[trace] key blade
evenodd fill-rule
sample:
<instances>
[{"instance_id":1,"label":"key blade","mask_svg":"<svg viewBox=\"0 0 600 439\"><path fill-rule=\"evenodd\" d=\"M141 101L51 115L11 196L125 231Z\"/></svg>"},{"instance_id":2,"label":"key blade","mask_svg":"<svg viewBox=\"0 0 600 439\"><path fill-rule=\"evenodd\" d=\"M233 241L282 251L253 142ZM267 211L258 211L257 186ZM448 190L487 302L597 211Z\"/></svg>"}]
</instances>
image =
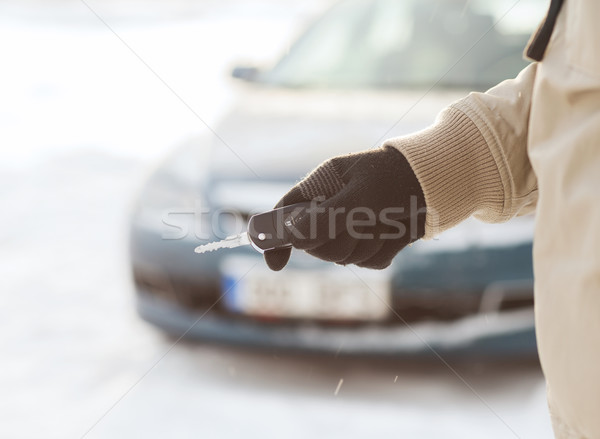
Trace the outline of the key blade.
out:
<instances>
[{"instance_id":1,"label":"key blade","mask_svg":"<svg viewBox=\"0 0 600 439\"><path fill-rule=\"evenodd\" d=\"M250 240L246 231L240 234L227 237L221 241L217 241L196 247L194 251L199 254L213 251L225 248L234 248L242 246L251 244Z\"/></svg>"}]
</instances>

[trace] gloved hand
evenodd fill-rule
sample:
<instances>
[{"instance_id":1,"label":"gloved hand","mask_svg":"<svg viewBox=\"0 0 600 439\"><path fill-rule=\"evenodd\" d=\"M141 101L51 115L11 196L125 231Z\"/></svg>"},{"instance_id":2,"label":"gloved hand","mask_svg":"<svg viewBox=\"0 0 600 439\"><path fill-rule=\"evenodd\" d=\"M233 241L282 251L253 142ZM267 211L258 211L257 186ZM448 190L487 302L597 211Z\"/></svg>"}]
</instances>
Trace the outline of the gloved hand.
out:
<instances>
[{"instance_id":1,"label":"gloved hand","mask_svg":"<svg viewBox=\"0 0 600 439\"><path fill-rule=\"evenodd\" d=\"M297 184L277 203L276 208L301 202L316 201L303 215L297 218L288 233L293 246L321 259L342 264L355 264L362 267L382 269L390 265L393 258L402 248L424 236L426 206L421 186L406 159L397 149L389 146L363 152L335 157L323 163ZM279 271L288 263L292 248L265 251L264 256L267 264L272 270Z\"/></svg>"}]
</instances>

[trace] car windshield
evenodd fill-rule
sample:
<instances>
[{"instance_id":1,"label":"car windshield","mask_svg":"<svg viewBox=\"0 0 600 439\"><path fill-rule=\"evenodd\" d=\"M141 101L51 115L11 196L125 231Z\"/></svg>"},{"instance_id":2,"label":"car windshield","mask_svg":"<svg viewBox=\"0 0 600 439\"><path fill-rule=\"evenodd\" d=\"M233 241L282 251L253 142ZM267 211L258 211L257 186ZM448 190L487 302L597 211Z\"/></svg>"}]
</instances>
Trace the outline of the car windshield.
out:
<instances>
[{"instance_id":1,"label":"car windshield","mask_svg":"<svg viewBox=\"0 0 600 439\"><path fill-rule=\"evenodd\" d=\"M259 80L267 83L291 87L424 87L432 86L484 88L514 76L526 65L522 53L530 35L544 12L544 2L537 0L506 1L502 0L345 0L334 7L307 31L273 69L262 74Z\"/></svg>"}]
</instances>

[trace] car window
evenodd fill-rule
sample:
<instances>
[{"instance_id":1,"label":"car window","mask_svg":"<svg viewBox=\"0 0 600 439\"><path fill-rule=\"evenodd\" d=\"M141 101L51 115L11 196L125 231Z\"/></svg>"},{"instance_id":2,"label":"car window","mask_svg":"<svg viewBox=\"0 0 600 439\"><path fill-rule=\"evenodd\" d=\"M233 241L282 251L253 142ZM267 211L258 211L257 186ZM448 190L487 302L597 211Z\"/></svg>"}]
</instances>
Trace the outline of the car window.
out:
<instances>
[{"instance_id":1,"label":"car window","mask_svg":"<svg viewBox=\"0 0 600 439\"><path fill-rule=\"evenodd\" d=\"M262 80L270 83L294 87L428 87L434 84L444 87L460 87L481 88L493 85L504 79L515 76L526 64L521 55L530 35L544 12L545 2L541 0L522 0L518 2L499 0L346 0L338 4L313 25L276 66L262 76Z\"/></svg>"}]
</instances>

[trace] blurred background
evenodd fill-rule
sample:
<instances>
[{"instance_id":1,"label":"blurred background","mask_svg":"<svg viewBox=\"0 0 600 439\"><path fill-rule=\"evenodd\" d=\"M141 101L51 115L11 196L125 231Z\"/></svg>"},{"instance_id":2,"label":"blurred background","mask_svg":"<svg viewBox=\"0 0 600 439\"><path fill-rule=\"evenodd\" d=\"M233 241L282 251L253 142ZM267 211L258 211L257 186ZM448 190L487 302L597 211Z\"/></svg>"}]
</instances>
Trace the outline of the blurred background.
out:
<instances>
[{"instance_id":1,"label":"blurred background","mask_svg":"<svg viewBox=\"0 0 600 439\"><path fill-rule=\"evenodd\" d=\"M331 154L372 147L387 137L426 127L446 104L472 90L483 90L524 67L520 53L529 33L544 13L544 1L392 1L196 0L53 0L0 1L0 202L3 212L0 222L0 348L0 437L21 438L111 437L304 437L534 438L551 437L543 378L536 359L531 312L530 219L490 230L474 222L428 246L416 247L383 275L356 274L367 289L354 291L342 275L298 255L285 278L273 278L258 266L247 289L236 288L258 256L245 249L228 259L194 259L193 247L233 232L239 221L226 221L207 235L167 236L179 228L165 222L165 213L192 212L196 203L228 208L244 222L250 210L270 207L290 184ZM293 303L262 298L265 290L286 293L271 286L319 278L334 297L352 293L360 303L327 296L341 311L333 314L320 302L299 310ZM367 313L364 296L381 292L385 307L371 303ZM232 292L231 298L218 303L221 292Z\"/></svg>"}]
</instances>

